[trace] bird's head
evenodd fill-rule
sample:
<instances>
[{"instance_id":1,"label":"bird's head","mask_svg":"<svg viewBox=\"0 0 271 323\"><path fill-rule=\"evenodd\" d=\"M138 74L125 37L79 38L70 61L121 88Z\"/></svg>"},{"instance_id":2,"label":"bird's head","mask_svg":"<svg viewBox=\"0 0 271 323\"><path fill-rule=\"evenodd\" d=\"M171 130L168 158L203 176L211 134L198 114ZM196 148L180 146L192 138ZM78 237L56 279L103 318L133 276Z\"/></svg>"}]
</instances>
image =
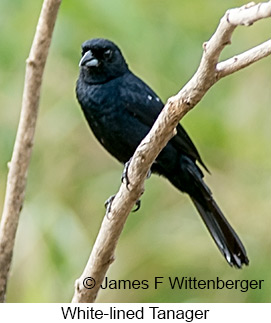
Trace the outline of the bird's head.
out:
<instances>
[{"instance_id":1,"label":"bird's head","mask_svg":"<svg viewBox=\"0 0 271 323\"><path fill-rule=\"evenodd\" d=\"M119 48L112 42L106 39L96 38L97 39L86 40L82 45L82 57L79 64L80 68L81 75L85 82L92 84L104 83L110 80L118 77L122 75L128 71L128 67L125 61Z\"/></svg>"}]
</instances>

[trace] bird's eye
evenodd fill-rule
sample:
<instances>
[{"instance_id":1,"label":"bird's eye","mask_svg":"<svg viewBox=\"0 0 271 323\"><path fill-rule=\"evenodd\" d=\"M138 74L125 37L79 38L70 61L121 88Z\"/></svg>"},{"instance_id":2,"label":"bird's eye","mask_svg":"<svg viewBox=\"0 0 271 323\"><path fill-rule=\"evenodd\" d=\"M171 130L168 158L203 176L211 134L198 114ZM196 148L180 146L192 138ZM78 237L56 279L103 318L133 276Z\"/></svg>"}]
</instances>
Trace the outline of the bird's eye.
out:
<instances>
[{"instance_id":1,"label":"bird's eye","mask_svg":"<svg viewBox=\"0 0 271 323\"><path fill-rule=\"evenodd\" d=\"M109 49L105 51L104 54L104 58L106 59L110 59L112 56L112 50Z\"/></svg>"}]
</instances>

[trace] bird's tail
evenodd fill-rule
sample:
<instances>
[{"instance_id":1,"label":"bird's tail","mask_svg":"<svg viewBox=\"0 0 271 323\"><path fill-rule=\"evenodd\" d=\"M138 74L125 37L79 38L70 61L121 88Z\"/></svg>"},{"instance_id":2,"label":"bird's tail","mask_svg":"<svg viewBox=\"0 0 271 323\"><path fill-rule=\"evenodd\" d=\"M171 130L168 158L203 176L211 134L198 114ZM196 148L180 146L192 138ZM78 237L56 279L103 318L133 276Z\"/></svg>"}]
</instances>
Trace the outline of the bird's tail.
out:
<instances>
[{"instance_id":1,"label":"bird's tail","mask_svg":"<svg viewBox=\"0 0 271 323\"><path fill-rule=\"evenodd\" d=\"M214 200L212 196L212 193L203 180L203 174L192 159L182 155L180 162L180 172L175 175L166 175L166 176L176 188L188 194L201 216L213 239L228 263L232 266L239 268L241 268L243 264L248 265L249 261L244 247L238 236L231 226Z\"/></svg>"},{"instance_id":2,"label":"bird's tail","mask_svg":"<svg viewBox=\"0 0 271 323\"><path fill-rule=\"evenodd\" d=\"M244 247L238 236L231 226L214 200L211 195L209 198L199 202L194 198L190 196L194 204L201 216L211 235L219 249L229 264L238 268L242 268L242 264L248 265L249 261Z\"/></svg>"}]
</instances>

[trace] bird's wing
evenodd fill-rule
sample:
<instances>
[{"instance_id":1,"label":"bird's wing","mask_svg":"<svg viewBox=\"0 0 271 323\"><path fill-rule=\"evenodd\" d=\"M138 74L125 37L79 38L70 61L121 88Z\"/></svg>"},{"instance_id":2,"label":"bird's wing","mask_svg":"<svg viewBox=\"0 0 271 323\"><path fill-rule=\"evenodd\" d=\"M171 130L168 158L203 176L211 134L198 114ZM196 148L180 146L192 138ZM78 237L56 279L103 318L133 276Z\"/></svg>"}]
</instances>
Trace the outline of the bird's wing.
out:
<instances>
[{"instance_id":1,"label":"bird's wing","mask_svg":"<svg viewBox=\"0 0 271 323\"><path fill-rule=\"evenodd\" d=\"M125 109L142 123L151 128L158 116L164 106L164 105L160 98L155 94L151 88L140 79L131 73L127 73L122 81L124 82L121 86L123 93L121 93L121 99L125 106Z\"/></svg>"},{"instance_id":2,"label":"bird's wing","mask_svg":"<svg viewBox=\"0 0 271 323\"><path fill-rule=\"evenodd\" d=\"M163 102L149 86L140 79L131 73L127 73L124 79L125 85L121 88L123 88L125 92L122 96L122 101L125 105L125 109L141 122L151 128L164 106ZM203 162L195 146L189 136L181 125L182 124L178 124L176 128L177 133L171 140L171 142L176 149L187 155L194 160L198 160L199 163L209 172L207 168Z\"/></svg>"},{"instance_id":3,"label":"bird's wing","mask_svg":"<svg viewBox=\"0 0 271 323\"><path fill-rule=\"evenodd\" d=\"M184 151L190 156L199 162L204 168L208 173L209 171L208 169L202 160L195 146L189 136L185 130L181 125L182 124L178 124L176 128L177 132L177 135L173 137L172 142L174 146L178 148L179 147Z\"/></svg>"}]
</instances>

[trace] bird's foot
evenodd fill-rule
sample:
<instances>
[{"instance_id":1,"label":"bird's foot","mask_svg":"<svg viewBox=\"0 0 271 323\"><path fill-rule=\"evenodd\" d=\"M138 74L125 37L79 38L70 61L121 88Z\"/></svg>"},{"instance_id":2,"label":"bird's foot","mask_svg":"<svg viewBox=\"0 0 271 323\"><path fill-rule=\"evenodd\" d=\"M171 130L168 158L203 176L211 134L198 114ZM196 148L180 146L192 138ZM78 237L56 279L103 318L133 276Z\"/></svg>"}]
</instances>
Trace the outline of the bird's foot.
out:
<instances>
[{"instance_id":1,"label":"bird's foot","mask_svg":"<svg viewBox=\"0 0 271 323\"><path fill-rule=\"evenodd\" d=\"M121 178L121 182L124 183L125 181L126 185L126 187L129 191L128 185L129 187L130 181L128 175L128 170L131 160L132 159L128 159L130 160L125 163L123 172ZM150 169L147 174L147 179L149 179L150 178L152 173Z\"/></svg>"},{"instance_id":2,"label":"bird's foot","mask_svg":"<svg viewBox=\"0 0 271 323\"><path fill-rule=\"evenodd\" d=\"M114 199L116 195L113 195L111 196L106 200L104 204L106 209L106 213L105 215L108 219L108 216L111 211L111 207ZM137 200L135 204L135 206L136 206L134 210L132 210L132 212L136 212L140 209L141 205L141 200Z\"/></svg>"},{"instance_id":3,"label":"bird's foot","mask_svg":"<svg viewBox=\"0 0 271 323\"><path fill-rule=\"evenodd\" d=\"M128 186L129 186L130 183L128 175L128 170L131 160L132 159L128 159L130 160L125 163L123 172L121 178L121 182L124 183L125 181L126 185L127 190L129 190Z\"/></svg>"},{"instance_id":4,"label":"bird's foot","mask_svg":"<svg viewBox=\"0 0 271 323\"><path fill-rule=\"evenodd\" d=\"M136 201L135 206L137 207L131 212L136 212L140 209L141 205L141 200L140 199Z\"/></svg>"},{"instance_id":5,"label":"bird's foot","mask_svg":"<svg viewBox=\"0 0 271 323\"><path fill-rule=\"evenodd\" d=\"M115 197L115 195L110 196L107 200L106 200L104 204L106 209L106 214L105 214L108 219L108 216L111 211L111 209L112 203Z\"/></svg>"}]
</instances>

